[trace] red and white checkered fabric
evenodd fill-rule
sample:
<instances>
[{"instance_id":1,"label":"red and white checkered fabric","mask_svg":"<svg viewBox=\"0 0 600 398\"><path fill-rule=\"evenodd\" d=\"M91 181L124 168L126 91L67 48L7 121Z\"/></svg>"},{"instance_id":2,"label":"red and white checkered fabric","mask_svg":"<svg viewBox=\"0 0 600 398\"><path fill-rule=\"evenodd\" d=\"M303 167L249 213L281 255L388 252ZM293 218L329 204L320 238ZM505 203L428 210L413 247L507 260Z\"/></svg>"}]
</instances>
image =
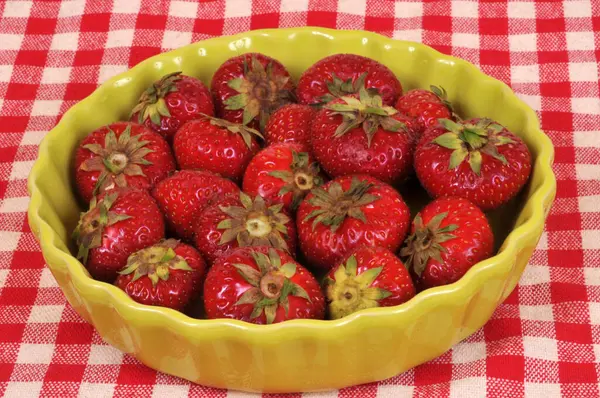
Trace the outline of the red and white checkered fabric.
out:
<instances>
[{"instance_id":1,"label":"red and white checkered fabric","mask_svg":"<svg viewBox=\"0 0 600 398\"><path fill-rule=\"evenodd\" d=\"M9 397L111 397L152 396L163 397L240 397L249 395L207 388L155 372L109 346L71 309L47 268L26 220L27 205L26 178L34 161L40 140L58 121L60 115L110 77L159 52L211 37L254 29L305 25L372 30L391 37L419 41L477 64L485 72L509 84L541 117L543 128L555 143L558 195L540 243L514 293L502 304L485 327L438 359L383 382L322 394L296 394L303 397L556 397L598 397L600 369L600 98L599 94L600 28L600 2L596 0L535 2L531 1L441 1L435 2L354 0L338 1L297 0L271 1L139 1L9 1L0 2L0 394Z\"/></svg>"}]
</instances>

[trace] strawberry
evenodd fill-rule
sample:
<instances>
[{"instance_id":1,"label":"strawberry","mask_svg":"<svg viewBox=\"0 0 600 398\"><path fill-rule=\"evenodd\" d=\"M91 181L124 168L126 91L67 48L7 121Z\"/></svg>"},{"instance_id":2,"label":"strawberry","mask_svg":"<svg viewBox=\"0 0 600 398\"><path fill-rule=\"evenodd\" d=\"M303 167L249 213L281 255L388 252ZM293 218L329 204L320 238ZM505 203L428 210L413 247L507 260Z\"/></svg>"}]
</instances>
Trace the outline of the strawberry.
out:
<instances>
[{"instance_id":1,"label":"strawberry","mask_svg":"<svg viewBox=\"0 0 600 398\"><path fill-rule=\"evenodd\" d=\"M293 104L289 104L283 106L274 112L271 116L266 127L265 134L266 143L269 145L280 142L293 142L303 144L307 149L310 148L310 131L312 119L314 118L315 110L311 107L307 105Z\"/></svg>"},{"instance_id":2,"label":"strawberry","mask_svg":"<svg viewBox=\"0 0 600 398\"><path fill-rule=\"evenodd\" d=\"M283 209L283 204L270 205L261 196L257 196L253 199L241 191L239 195L230 195L207 207L199 216L195 230L195 244L207 260L211 264L219 257L237 247L256 246L268 246L283 250L295 257L296 249L296 229L294 223Z\"/></svg>"},{"instance_id":3,"label":"strawberry","mask_svg":"<svg viewBox=\"0 0 600 398\"><path fill-rule=\"evenodd\" d=\"M390 251L382 247L374 247L360 246L350 252L344 261L329 272L324 281L324 285L328 304L329 316L334 319L338 319L360 310L368 308L394 306L404 303L415 295L415 289L409 273L402 262Z\"/></svg>"},{"instance_id":4,"label":"strawberry","mask_svg":"<svg viewBox=\"0 0 600 398\"><path fill-rule=\"evenodd\" d=\"M229 122L225 120L209 117L199 119L188 122L182 126L176 134L173 141L173 148L177 162L181 169L202 169L214 172L238 182L242 179L244 171L252 158L260 149L254 136L263 137L259 132L246 126Z\"/></svg>"},{"instance_id":5,"label":"strawberry","mask_svg":"<svg viewBox=\"0 0 600 398\"><path fill-rule=\"evenodd\" d=\"M131 112L130 120L145 125L160 134L170 142L178 129L187 121L198 118L204 114L214 116L214 108L211 94L207 87L198 79L176 72L166 75L154 83L142 93L138 103Z\"/></svg>"},{"instance_id":6,"label":"strawberry","mask_svg":"<svg viewBox=\"0 0 600 398\"><path fill-rule=\"evenodd\" d=\"M400 253L402 257L406 259L405 263L413 275L416 284L419 290L452 283L461 278L474 264L491 256L493 251L494 237L490 226L483 212L471 202L463 198L453 197L443 197L434 200L424 207L412 222L411 233Z\"/></svg>"},{"instance_id":7,"label":"strawberry","mask_svg":"<svg viewBox=\"0 0 600 398\"><path fill-rule=\"evenodd\" d=\"M239 188L231 181L208 171L186 170L181 170L157 184L152 193L165 217L168 229L180 237L189 241L192 241L195 221L203 209L221 195L232 193L239 194Z\"/></svg>"},{"instance_id":8,"label":"strawberry","mask_svg":"<svg viewBox=\"0 0 600 398\"><path fill-rule=\"evenodd\" d=\"M421 138L416 148L414 165L417 176L423 186L432 197L449 196L460 196L468 199L484 210L491 210L507 202L517 194L528 180L531 170L531 156L525 143L518 137L499 124L489 119L473 119L456 123L448 119L440 119L440 127L429 129Z\"/></svg>"},{"instance_id":9,"label":"strawberry","mask_svg":"<svg viewBox=\"0 0 600 398\"><path fill-rule=\"evenodd\" d=\"M380 96L371 96L366 90L360 89L360 99L351 96L347 96L329 103L318 112L312 124L312 149L315 156L326 172L333 177L355 174L367 174L388 183L397 183L406 178L412 169L412 154L414 149L413 130L413 119L401 114L391 107L383 105Z\"/></svg>"},{"instance_id":10,"label":"strawberry","mask_svg":"<svg viewBox=\"0 0 600 398\"><path fill-rule=\"evenodd\" d=\"M374 94L378 94L385 105L393 106L398 98L402 93L402 86L392 71L384 65L372 59L353 54L335 54L320 60L307 69L301 76L298 82L297 92L298 102L302 104L321 105L350 94L357 94L362 86Z\"/></svg>"},{"instance_id":11,"label":"strawberry","mask_svg":"<svg viewBox=\"0 0 600 398\"><path fill-rule=\"evenodd\" d=\"M125 266L128 258L132 253L156 243L165 237L165 227L163 217L156 203L146 191L130 188L115 188L107 191L97 197L92 198L88 211L81 214L78 224L73 233L73 238L78 248L77 258L81 260L94 279L111 282L117 277L117 272Z\"/></svg>"},{"instance_id":12,"label":"strawberry","mask_svg":"<svg viewBox=\"0 0 600 398\"><path fill-rule=\"evenodd\" d=\"M96 130L83 139L76 151L75 158L75 180L78 191L85 202L89 203L93 196L115 185L120 187L129 186L147 190L151 189L158 181L166 177L171 171L175 170L175 162L169 146L160 135L141 125L128 122L116 122Z\"/></svg>"},{"instance_id":13,"label":"strawberry","mask_svg":"<svg viewBox=\"0 0 600 398\"><path fill-rule=\"evenodd\" d=\"M258 324L271 324L293 319L324 319L325 301L317 281L310 272L283 251L265 247L244 247L236 250L218 259L209 270L204 286L204 302L206 314L209 319L222 318L231 318Z\"/></svg>"},{"instance_id":14,"label":"strawberry","mask_svg":"<svg viewBox=\"0 0 600 398\"><path fill-rule=\"evenodd\" d=\"M196 249L173 239L169 239L138 251L130 255L127 261L127 265L119 273L115 285L123 290L134 300L142 304L166 307L181 311L194 298L201 292L201 283L205 272L206 264Z\"/></svg>"},{"instance_id":15,"label":"strawberry","mask_svg":"<svg viewBox=\"0 0 600 398\"><path fill-rule=\"evenodd\" d=\"M410 219L409 209L399 193L390 186L369 176L363 175L357 175L337 178L321 187L315 188L307 196L298 208L297 217L297 224L300 246L307 259L312 265L326 269L331 269L353 248L363 245L385 247L394 252L400 247L408 230Z\"/></svg>"},{"instance_id":16,"label":"strawberry","mask_svg":"<svg viewBox=\"0 0 600 398\"><path fill-rule=\"evenodd\" d=\"M229 59L220 66L213 76L211 84L217 115L232 122L239 123L264 131L268 119L272 112L284 105L293 101L293 94L294 86L286 69L280 62L263 54L255 53L248 53Z\"/></svg>"},{"instance_id":17,"label":"strawberry","mask_svg":"<svg viewBox=\"0 0 600 398\"><path fill-rule=\"evenodd\" d=\"M395 108L400 112L415 119L417 123L417 130L420 136L426 128L437 127L439 118L448 119L455 119L451 103L447 99L447 94L444 88L431 85L430 87L431 91L423 89L414 89L407 92L397 100Z\"/></svg>"},{"instance_id":18,"label":"strawberry","mask_svg":"<svg viewBox=\"0 0 600 398\"><path fill-rule=\"evenodd\" d=\"M314 162L308 153L302 152L303 148L302 144L286 143L278 143L264 149L255 156L250 163L244 175L243 190L252 195L259 195L274 202L282 202L287 210L295 210L306 194L314 187L319 186L323 183L324 177L319 168L318 164Z\"/></svg>"}]
</instances>

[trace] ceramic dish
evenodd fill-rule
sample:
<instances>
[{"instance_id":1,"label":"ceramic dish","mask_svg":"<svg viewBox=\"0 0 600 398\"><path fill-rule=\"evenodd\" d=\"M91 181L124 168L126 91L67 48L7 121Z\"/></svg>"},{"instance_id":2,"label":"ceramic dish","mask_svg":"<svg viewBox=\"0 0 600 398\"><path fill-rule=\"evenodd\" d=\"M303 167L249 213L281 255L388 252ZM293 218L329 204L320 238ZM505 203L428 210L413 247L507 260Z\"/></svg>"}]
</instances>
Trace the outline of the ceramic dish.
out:
<instances>
[{"instance_id":1,"label":"ceramic dish","mask_svg":"<svg viewBox=\"0 0 600 398\"><path fill-rule=\"evenodd\" d=\"M542 233L545 218L555 195L555 178L552 171L553 149L551 142L541 131L535 114L504 84L484 74L468 62L442 54L422 44L394 40L363 31L338 31L316 27L257 31L203 41L150 58L130 70L111 79L67 112L59 123L43 140L28 183L30 193L29 222L42 247L44 258L69 302L82 317L93 324L105 341L155 369L205 385L249 391L280 392L325 390L385 379L438 356L481 327L516 285ZM395 307L368 309L336 321L295 320L263 327L238 321L193 319L174 310L139 305L114 286L93 280L79 261L72 256L70 235L78 219L80 209L72 188L70 169L74 149L80 140L97 127L126 117L143 90L164 74L179 70L209 83L213 71L229 57L249 51L261 52L280 60L295 78L315 61L333 53L355 53L376 59L392 68L406 89L443 85L462 117L485 116L495 119L523 138L533 155L533 172L529 183L517 201L492 217L496 235L500 236L497 255L476 265L457 283L427 290L405 304Z\"/></svg>"}]
</instances>

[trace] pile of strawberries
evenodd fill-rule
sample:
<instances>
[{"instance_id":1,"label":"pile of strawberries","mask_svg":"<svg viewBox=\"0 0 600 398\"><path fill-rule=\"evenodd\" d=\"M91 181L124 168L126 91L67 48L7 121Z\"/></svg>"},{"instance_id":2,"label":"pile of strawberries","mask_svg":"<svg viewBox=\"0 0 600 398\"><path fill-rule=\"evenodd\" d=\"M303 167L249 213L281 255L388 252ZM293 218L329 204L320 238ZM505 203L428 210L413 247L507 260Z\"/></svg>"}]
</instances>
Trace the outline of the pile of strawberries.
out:
<instances>
[{"instance_id":1,"label":"pile of strawberries","mask_svg":"<svg viewBox=\"0 0 600 398\"><path fill-rule=\"evenodd\" d=\"M169 307L186 313L201 306L207 318L234 318L263 325L297 318L336 319L365 308L398 305L412 298L417 291L457 281L471 266L493 254L494 236L484 213L505 204L521 190L531 173L531 155L522 140L499 124L487 118L462 120L454 113L443 89L403 91L399 80L385 65L359 55L339 54L322 59L304 72L295 86L283 64L263 54L253 53L230 58L215 72L209 90L199 79L176 72L165 76L143 92L128 121L115 122L90 133L77 147L74 169L77 192L89 208L82 215L73 235L81 261L94 279L115 284L139 303ZM416 177L433 199L411 220L410 211L396 187Z\"/></svg>"}]
</instances>

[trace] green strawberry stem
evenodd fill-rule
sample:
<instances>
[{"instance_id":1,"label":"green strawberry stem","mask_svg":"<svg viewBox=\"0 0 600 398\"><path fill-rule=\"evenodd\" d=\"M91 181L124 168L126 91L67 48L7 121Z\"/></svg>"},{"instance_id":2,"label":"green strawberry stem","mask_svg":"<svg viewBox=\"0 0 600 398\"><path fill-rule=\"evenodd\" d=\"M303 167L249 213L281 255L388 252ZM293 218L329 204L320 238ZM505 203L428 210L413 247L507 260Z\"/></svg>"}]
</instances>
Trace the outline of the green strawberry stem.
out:
<instances>
[{"instance_id":1,"label":"green strawberry stem","mask_svg":"<svg viewBox=\"0 0 600 398\"><path fill-rule=\"evenodd\" d=\"M499 134L505 128L489 119L484 118L475 123L463 122L457 123L448 119L439 119L440 126L449 131L435 138L432 142L442 147L452 150L449 163L449 169L456 169L468 157L468 162L471 169L479 177L482 164L482 153L497 159L505 165L508 163L505 157L499 153L497 147L515 142L510 138Z\"/></svg>"},{"instance_id":2,"label":"green strawberry stem","mask_svg":"<svg viewBox=\"0 0 600 398\"><path fill-rule=\"evenodd\" d=\"M455 224L450 224L442 228L439 227L449 213L445 212L437 215L431 218L427 225L424 225L421 214L417 214L413 222L416 231L406 239L405 246L400 252L401 257L405 258L405 264L408 269L412 268L416 275L421 276L431 258L443 265L444 262L441 256L442 252L447 252L446 248L441 244L457 237L450 233L459 227Z\"/></svg>"},{"instance_id":3,"label":"green strawberry stem","mask_svg":"<svg viewBox=\"0 0 600 398\"><path fill-rule=\"evenodd\" d=\"M442 102L446 107L452 114L452 117L456 120L461 120L460 116L456 113L451 102L448 99L447 95L447 91L441 86L430 85L430 91L434 93Z\"/></svg>"},{"instance_id":4,"label":"green strawberry stem","mask_svg":"<svg viewBox=\"0 0 600 398\"><path fill-rule=\"evenodd\" d=\"M319 102L314 105L322 105L341 97L359 93L360 89L365 87L365 80L367 76L367 72L363 72L353 83L352 77L344 81L334 73L331 74L332 80L325 81L329 92L319 98ZM375 88L370 88L366 91L372 96L379 95L379 91Z\"/></svg>"},{"instance_id":5,"label":"green strawberry stem","mask_svg":"<svg viewBox=\"0 0 600 398\"><path fill-rule=\"evenodd\" d=\"M102 243L102 235L105 227L110 226L124 220L131 218L129 215L116 213L110 210L112 206L118 197L118 192L106 194L99 202L94 196L90 203L90 207L88 211L81 214L78 224L73 232L73 237L78 247L78 252L76 257L81 260L86 265L90 249L100 247Z\"/></svg>"},{"instance_id":6,"label":"green strawberry stem","mask_svg":"<svg viewBox=\"0 0 600 398\"><path fill-rule=\"evenodd\" d=\"M282 180L286 183L278 192L278 196L283 196L289 192L292 192L292 200L291 207L294 211L308 192L315 187L322 185L323 181L319 175L320 169L318 163L314 162L309 164L308 159L309 153L292 151L293 160L290 166L292 172L285 170L276 170L269 173L269 175Z\"/></svg>"},{"instance_id":7,"label":"green strawberry stem","mask_svg":"<svg viewBox=\"0 0 600 398\"><path fill-rule=\"evenodd\" d=\"M217 225L217 229L222 230L222 234L219 244L223 245L236 240L239 247L254 246L268 246L277 248L283 250L290 251L284 236L288 235L288 224L291 220L286 214L282 212L283 204L278 204L267 207L266 203L261 196L256 196L253 201L247 194L240 192L240 200L243 206L219 206L220 210L230 217L222 221Z\"/></svg>"},{"instance_id":8,"label":"green strawberry stem","mask_svg":"<svg viewBox=\"0 0 600 398\"><path fill-rule=\"evenodd\" d=\"M154 125L160 126L161 122L161 116L166 117L172 117L164 99L167 94L177 91L176 83L181 79L181 72L177 71L166 75L143 92L138 103L132 110L131 115L138 113L138 123L143 124L149 118Z\"/></svg>"},{"instance_id":9,"label":"green strawberry stem","mask_svg":"<svg viewBox=\"0 0 600 398\"><path fill-rule=\"evenodd\" d=\"M284 104L291 102L294 94L285 88L290 78L289 76L277 75L273 73L272 62L268 63L266 69L262 64L254 55L249 66L244 58L244 73L242 77L233 79L228 82L228 86L240 94L227 98L224 102L227 110L243 110L243 124L246 125L256 118L258 118L260 130L264 131L268 119L272 112Z\"/></svg>"},{"instance_id":10,"label":"green strawberry stem","mask_svg":"<svg viewBox=\"0 0 600 398\"><path fill-rule=\"evenodd\" d=\"M373 184L368 183L364 180L361 181L353 176L350 188L345 192L339 183L334 181L329 186L327 191L319 187L312 190L313 197L309 199L309 204L317 208L304 218L304 222L314 218L312 226L314 230L319 223L330 227L332 232L335 232L342 224L346 217L351 217L366 223L367 221L366 217L360 208L381 198L367 193L369 189L373 187Z\"/></svg>"},{"instance_id":11,"label":"green strawberry stem","mask_svg":"<svg viewBox=\"0 0 600 398\"><path fill-rule=\"evenodd\" d=\"M373 95L362 86L359 90L359 98L352 96L347 96L341 97L342 103L330 103L323 107L334 112L332 113L342 115L343 120L334 133L334 138L340 137L357 127L362 126L367 138L368 147L370 147L373 137L379 128L392 132L406 131L406 125L392 117L398 112L395 108L383 105L382 98L378 95Z\"/></svg>"},{"instance_id":12,"label":"green strawberry stem","mask_svg":"<svg viewBox=\"0 0 600 398\"><path fill-rule=\"evenodd\" d=\"M203 118L208 119L212 125L227 129L229 132L240 135L248 149L252 149L252 141L251 139L252 135L264 140L263 135L258 131L245 125L236 123L230 122L224 119L217 118L209 116L205 114L201 114Z\"/></svg>"},{"instance_id":13,"label":"green strawberry stem","mask_svg":"<svg viewBox=\"0 0 600 398\"><path fill-rule=\"evenodd\" d=\"M108 132L105 137L105 141L103 146L97 143L84 145L83 147L93 153L95 156L85 161L80 165L80 169L86 171L99 171L100 174L94 188L93 194L96 194L107 188L114 181L118 187L123 187L127 185L126 176L145 176L141 166L153 164L144 157L154 151L146 147L149 141L140 141L140 135L131 136L131 125L127 125L125 129L117 139L114 131L108 127Z\"/></svg>"},{"instance_id":14,"label":"green strawberry stem","mask_svg":"<svg viewBox=\"0 0 600 398\"><path fill-rule=\"evenodd\" d=\"M284 310L287 318L289 310L289 296L299 297L311 302L309 295L301 286L291 281L296 272L296 264L292 262L281 264L281 258L275 249L269 247L268 256L258 251L253 251L252 256L258 270L250 265L241 263L233 264L242 278L251 285L239 298L234 306L250 304L254 307L249 318L254 319L265 314L267 324L272 324L276 316L277 309L281 306Z\"/></svg>"},{"instance_id":15,"label":"green strawberry stem","mask_svg":"<svg viewBox=\"0 0 600 398\"><path fill-rule=\"evenodd\" d=\"M160 280L165 281L169 279L171 270L193 271L184 258L176 254L174 250L180 242L174 239L169 239L149 247L138 251L130 255L127 261L127 265L118 274L125 275L134 274L130 282L133 282L146 275L151 281L154 288Z\"/></svg>"},{"instance_id":16,"label":"green strawberry stem","mask_svg":"<svg viewBox=\"0 0 600 398\"><path fill-rule=\"evenodd\" d=\"M392 295L392 293L384 289L376 287L372 287L373 282L378 278L383 269L382 267L372 268L357 275L357 262L355 256L351 255L346 261L346 263L339 266L334 273L335 280L328 278L325 279L326 295L329 305L330 316L334 319L338 319L360 310L379 306L379 301Z\"/></svg>"}]
</instances>

